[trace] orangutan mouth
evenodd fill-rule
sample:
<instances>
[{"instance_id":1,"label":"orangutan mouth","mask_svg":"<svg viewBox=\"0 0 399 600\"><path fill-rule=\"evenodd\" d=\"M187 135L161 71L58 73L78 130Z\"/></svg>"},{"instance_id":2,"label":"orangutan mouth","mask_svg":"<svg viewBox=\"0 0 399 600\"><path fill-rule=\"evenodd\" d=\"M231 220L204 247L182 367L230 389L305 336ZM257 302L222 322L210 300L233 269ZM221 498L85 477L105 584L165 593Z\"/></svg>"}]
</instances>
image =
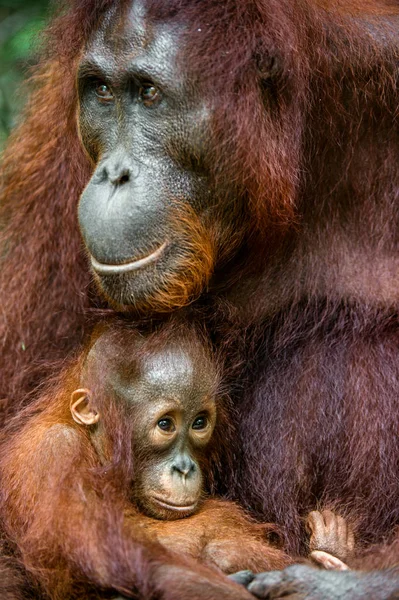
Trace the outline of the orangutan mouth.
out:
<instances>
[{"instance_id":1,"label":"orangutan mouth","mask_svg":"<svg viewBox=\"0 0 399 600\"><path fill-rule=\"evenodd\" d=\"M99 263L91 254L91 263L93 268L97 273L105 275L115 275L123 273L126 273L140 269L158 260L163 253L169 242L165 241L160 247L150 254L140 259L121 264L109 264Z\"/></svg>"},{"instance_id":2,"label":"orangutan mouth","mask_svg":"<svg viewBox=\"0 0 399 600\"><path fill-rule=\"evenodd\" d=\"M163 508L168 510L183 513L190 513L194 511L197 505L197 502L193 503L194 504L184 506L166 502L155 496L152 496L152 500L157 504Z\"/></svg>"}]
</instances>

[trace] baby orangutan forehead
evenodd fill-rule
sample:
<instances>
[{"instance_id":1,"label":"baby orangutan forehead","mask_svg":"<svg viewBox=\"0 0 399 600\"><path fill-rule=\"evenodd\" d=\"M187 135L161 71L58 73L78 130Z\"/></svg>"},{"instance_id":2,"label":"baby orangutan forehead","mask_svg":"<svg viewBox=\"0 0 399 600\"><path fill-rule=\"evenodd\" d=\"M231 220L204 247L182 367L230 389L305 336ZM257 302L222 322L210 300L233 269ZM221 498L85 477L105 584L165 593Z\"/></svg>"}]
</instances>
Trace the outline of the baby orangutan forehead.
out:
<instances>
[{"instance_id":1,"label":"baby orangutan forehead","mask_svg":"<svg viewBox=\"0 0 399 600\"><path fill-rule=\"evenodd\" d=\"M149 356L144 362L142 376L147 380L150 385L172 385L177 381L185 381L189 386L195 379L195 375L198 365L195 364L191 356L178 348L169 348L163 352Z\"/></svg>"},{"instance_id":2,"label":"baby orangutan forehead","mask_svg":"<svg viewBox=\"0 0 399 600\"><path fill-rule=\"evenodd\" d=\"M148 401L163 397L188 400L204 396L211 397L215 395L218 382L217 371L215 365L199 340L182 338L162 343L157 349L157 342L149 347L145 338L132 337L127 334L116 340L106 334L98 338L89 352L83 369L81 382L82 386L100 385L105 392L109 391L131 402L143 400Z\"/></svg>"},{"instance_id":3,"label":"baby orangutan forehead","mask_svg":"<svg viewBox=\"0 0 399 600\"><path fill-rule=\"evenodd\" d=\"M186 348L173 345L169 345L158 352L151 353L141 361L139 379L131 383L138 396L148 397L150 401L157 398L166 397L178 400L183 399L185 403L191 398L195 399L199 396L210 396L214 394L216 385L216 372L210 360L201 353L191 352Z\"/></svg>"}]
</instances>

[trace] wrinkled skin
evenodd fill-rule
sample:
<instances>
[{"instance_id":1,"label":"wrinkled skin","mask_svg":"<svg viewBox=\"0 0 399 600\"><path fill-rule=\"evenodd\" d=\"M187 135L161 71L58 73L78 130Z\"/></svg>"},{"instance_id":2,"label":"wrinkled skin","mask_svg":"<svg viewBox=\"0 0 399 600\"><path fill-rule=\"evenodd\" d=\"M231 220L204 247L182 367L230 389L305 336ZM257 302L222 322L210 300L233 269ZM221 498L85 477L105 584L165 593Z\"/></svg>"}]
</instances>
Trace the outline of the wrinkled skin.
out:
<instances>
[{"instance_id":1,"label":"wrinkled skin","mask_svg":"<svg viewBox=\"0 0 399 600\"><path fill-rule=\"evenodd\" d=\"M368 573L347 570L347 566L336 562L334 556L312 550L324 549L343 560L349 560L349 565L354 549L354 541L352 529L342 518L329 511L314 511L308 516L307 528L311 535L309 545L311 552L310 557L317 560L316 555L321 556L321 563L327 570L318 570L307 565L294 565L286 567L283 571L271 571L266 573L256 574L248 570L238 572L231 576L234 581L244 586L257 598L266 599L291 598L297 600L339 600L343 598L350 598L354 600L361 600L365 598L372 598L378 600L385 600L396 597L399 574L393 570L389 573L376 572Z\"/></svg>"},{"instance_id":2,"label":"wrinkled skin","mask_svg":"<svg viewBox=\"0 0 399 600\"><path fill-rule=\"evenodd\" d=\"M214 240L208 227L218 228L218 218L215 208L215 199L208 188L206 173L206 137L209 126L208 109L203 99L195 93L195 87L183 77L175 61L182 31L170 25L148 27L141 7L135 3L122 23L111 15L96 34L81 60L78 72L80 134L85 148L95 166L94 173L80 200L79 222L96 280L101 290L112 304L125 309L151 306L158 311L185 304L203 289L213 269L215 244L220 247L223 239ZM228 237L229 227L224 227L224 235Z\"/></svg>"},{"instance_id":3,"label":"wrinkled skin","mask_svg":"<svg viewBox=\"0 0 399 600\"><path fill-rule=\"evenodd\" d=\"M250 592L256 597L262 599L274 600L280 598L286 598L292 600L341 600L346 597L355 600L362 600L369 598L375 600L385 600L398 598L398 588L399 574L394 572L389 573L375 572L367 573L347 571L343 572L322 571L303 565L293 565L283 570L254 575L247 571L231 576L234 580L245 585Z\"/></svg>"}]
</instances>

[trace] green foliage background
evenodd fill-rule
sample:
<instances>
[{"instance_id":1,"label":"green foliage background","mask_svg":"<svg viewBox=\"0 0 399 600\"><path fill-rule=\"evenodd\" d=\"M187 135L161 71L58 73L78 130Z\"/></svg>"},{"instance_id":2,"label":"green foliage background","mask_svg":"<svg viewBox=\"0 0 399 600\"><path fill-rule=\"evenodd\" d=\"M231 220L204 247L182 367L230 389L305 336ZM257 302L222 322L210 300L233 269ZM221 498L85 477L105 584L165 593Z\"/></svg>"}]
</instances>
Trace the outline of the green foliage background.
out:
<instances>
[{"instance_id":1,"label":"green foliage background","mask_svg":"<svg viewBox=\"0 0 399 600\"><path fill-rule=\"evenodd\" d=\"M39 34L45 24L49 9L50 0L0 0L0 152L3 147L11 128L15 124L15 120L23 105L23 95L18 90L22 80L27 76L29 69L37 60L37 50L40 39Z\"/></svg>"}]
</instances>

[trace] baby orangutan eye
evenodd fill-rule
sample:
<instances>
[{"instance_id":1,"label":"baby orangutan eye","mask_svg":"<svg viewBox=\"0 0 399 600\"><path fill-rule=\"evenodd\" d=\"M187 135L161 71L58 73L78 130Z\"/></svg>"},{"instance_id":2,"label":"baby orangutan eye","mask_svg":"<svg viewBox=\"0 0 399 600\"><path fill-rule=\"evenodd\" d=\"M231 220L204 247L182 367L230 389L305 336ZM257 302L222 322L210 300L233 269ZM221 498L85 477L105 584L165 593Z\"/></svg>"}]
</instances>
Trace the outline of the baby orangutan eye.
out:
<instances>
[{"instance_id":1,"label":"baby orangutan eye","mask_svg":"<svg viewBox=\"0 0 399 600\"><path fill-rule=\"evenodd\" d=\"M158 421L157 425L162 431L169 432L174 432L176 429L175 425L172 419L170 418L164 417L166 418L162 418Z\"/></svg>"},{"instance_id":2,"label":"baby orangutan eye","mask_svg":"<svg viewBox=\"0 0 399 600\"><path fill-rule=\"evenodd\" d=\"M196 418L192 425L192 429L197 430L201 430L206 428L208 424L208 420L206 416L205 415L201 415L197 417Z\"/></svg>"}]
</instances>

